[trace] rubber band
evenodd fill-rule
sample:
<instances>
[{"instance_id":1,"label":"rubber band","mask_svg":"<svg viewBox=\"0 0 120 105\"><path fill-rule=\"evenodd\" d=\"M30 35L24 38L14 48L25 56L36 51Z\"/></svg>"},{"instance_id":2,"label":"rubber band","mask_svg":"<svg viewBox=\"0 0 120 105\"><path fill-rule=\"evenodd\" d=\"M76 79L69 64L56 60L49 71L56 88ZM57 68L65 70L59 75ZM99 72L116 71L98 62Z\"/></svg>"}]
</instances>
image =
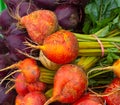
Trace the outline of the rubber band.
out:
<instances>
[{"instance_id":1,"label":"rubber band","mask_svg":"<svg viewBox=\"0 0 120 105\"><path fill-rule=\"evenodd\" d=\"M101 55L103 58L104 54L104 47L102 43L99 39L94 33L92 36L95 37L99 44L101 48L102 53Z\"/></svg>"}]
</instances>

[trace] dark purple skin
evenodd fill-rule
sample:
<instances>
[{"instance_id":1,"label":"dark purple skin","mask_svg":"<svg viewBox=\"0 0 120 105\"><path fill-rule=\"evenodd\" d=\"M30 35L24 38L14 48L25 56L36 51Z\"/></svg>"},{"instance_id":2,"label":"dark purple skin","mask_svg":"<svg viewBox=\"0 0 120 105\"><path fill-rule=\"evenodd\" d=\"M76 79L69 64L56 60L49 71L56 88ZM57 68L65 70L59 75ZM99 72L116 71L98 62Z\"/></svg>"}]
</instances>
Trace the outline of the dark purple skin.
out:
<instances>
[{"instance_id":1,"label":"dark purple skin","mask_svg":"<svg viewBox=\"0 0 120 105\"><path fill-rule=\"evenodd\" d=\"M5 43L5 42L4 38L0 38L0 47L1 51L0 49L0 54L5 54L9 52L9 51Z\"/></svg>"},{"instance_id":2,"label":"dark purple skin","mask_svg":"<svg viewBox=\"0 0 120 105\"><path fill-rule=\"evenodd\" d=\"M7 8L8 8L12 15L16 13L17 13L17 7L19 11L18 12L20 17L24 16L36 10L37 10L37 8L35 4L28 2L24 0L25 1L19 0L4 0L4 1L7 6ZM29 6L30 6L30 7L29 8Z\"/></svg>"},{"instance_id":3,"label":"dark purple skin","mask_svg":"<svg viewBox=\"0 0 120 105\"><path fill-rule=\"evenodd\" d=\"M9 51L8 55L12 62L16 63L16 62L20 61L20 59L16 54L15 52L11 51Z\"/></svg>"},{"instance_id":4,"label":"dark purple skin","mask_svg":"<svg viewBox=\"0 0 120 105\"><path fill-rule=\"evenodd\" d=\"M8 10L9 9L4 9L1 14L0 17L0 26L2 27L2 31L6 31L10 26L10 25L14 22L16 21L9 15Z\"/></svg>"},{"instance_id":5,"label":"dark purple skin","mask_svg":"<svg viewBox=\"0 0 120 105\"><path fill-rule=\"evenodd\" d=\"M41 9L41 8L46 9L54 10L58 4L58 0L34 0L32 1L36 4L34 5L38 5L36 6Z\"/></svg>"},{"instance_id":6,"label":"dark purple skin","mask_svg":"<svg viewBox=\"0 0 120 105\"><path fill-rule=\"evenodd\" d=\"M6 41L6 45L7 45L10 51L10 54L12 54L12 56L16 58L16 57L20 59L18 60L22 60L27 57L22 54L17 51L19 50L23 52L25 52L29 54L31 49L25 49L28 47L22 43L25 42L27 37L27 35L25 35L21 34L23 35L19 34L17 35L10 35L6 37L5 36Z\"/></svg>"},{"instance_id":7,"label":"dark purple skin","mask_svg":"<svg viewBox=\"0 0 120 105\"><path fill-rule=\"evenodd\" d=\"M32 12L36 10L38 10L38 9L35 4L32 3L31 5L29 2L25 2L21 3L21 4L19 8L19 13L20 17L27 15ZM30 6L30 7L29 8L29 6Z\"/></svg>"},{"instance_id":8,"label":"dark purple skin","mask_svg":"<svg viewBox=\"0 0 120 105\"><path fill-rule=\"evenodd\" d=\"M24 28L20 28L16 26L18 25L16 23L12 23L10 27L9 27L7 31L4 32L3 36L16 35L23 34L21 35L26 35L27 33L27 32Z\"/></svg>"},{"instance_id":9,"label":"dark purple skin","mask_svg":"<svg viewBox=\"0 0 120 105\"><path fill-rule=\"evenodd\" d=\"M81 1L80 3L80 0L33 0L33 1L38 7L39 8L47 9L54 10L55 10L56 7L61 4L67 4L80 5Z\"/></svg>"},{"instance_id":10,"label":"dark purple skin","mask_svg":"<svg viewBox=\"0 0 120 105\"><path fill-rule=\"evenodd\" d=\"M28 2L23 1L25 2L20 3L20 1L20 0L16 0L16 1L14 0L8 0L10 1L6 0L5 0L7 7L8 8L3 11L2 12L0 16L0 25L2 28L3 33L5 32L3 31L8 31L8 29L11 25L13 23L17 23L21 17L26 15L38 9L35 4L32 4ZM16 2L18 1L19 1L19 2ZM17 8L18 6L18 10ZM13 1L15 2L12 2Z\"/></svg>"},{"instance_id":11,"label":"dark purple skin","mask_svg":"<svg viewBox=\"0 0 120 105\"><path fill-rule=\"evenodd\" d=\"M3 0L5 4L6 4L8 8L15 9L17 5L22 1L20 0Z\"/></svg>"},{"instance_id":12,"label":"dark purple skin","mask_svg":"<svg viewBox=\"0 0 120 105\"><path fill-rule=\"evenodd\" d=\"M61 5L57 6L57 7L54 12L55 12L56 15L58 19L59 25L63 27L61 28L68 29L75 29L77 26L79 22L79 14L77 9L78 8L72 5L66 4L63 5Z\"/></svg>"},{"instance_id":13,"label":"dark purple skin","mask_svg":"<svg viewBox=\"0 0 120 105\"><path fill-rule=\"evenodd\" d=\"M15 103L15 98L17 94L15 91L16 90L12 90L6 94L5 93L7 90L7 88L5 88L6 84L5 83L1 85L0 86L0 96L1 94L0 101L0 105L15 105L14 101Z\"/></svg>"},{"instance_id":14,"label":"dark purple skin","mask_svg":"<svg viewBox=\"0 0 120 105\"><path fill-rule=\"evenodd\" d=\"M7 54L0 54L0 69L2 69L12 64L13 63L9 57L9 55ZM9 71L10 70L4 70L6 71L1 71L0 74L0 78L4 78L7 74Z\"/></svg>"},{"instance_id":15,"label":"dark purple skin","mask_svg":"<svg viewBox=\"0 0 120 105\"><path fill-rule=\"evenodd\" d=\"M91 0L57 0L55 1L59 4L72 4L73 5L85 7L85 5Z\"/></svg>"},{"instance_id":16,"label":"dark purple skin","mask_svg":"<svg viewBox=\"0 0 120 105\"><path fill-rule=\"evenodd\" d=\"M66 4L64 3L69 4L80 5L81 1L82 0L58 0L58 2L64 4L62 3Z\"/></svg>"}]
</instances>

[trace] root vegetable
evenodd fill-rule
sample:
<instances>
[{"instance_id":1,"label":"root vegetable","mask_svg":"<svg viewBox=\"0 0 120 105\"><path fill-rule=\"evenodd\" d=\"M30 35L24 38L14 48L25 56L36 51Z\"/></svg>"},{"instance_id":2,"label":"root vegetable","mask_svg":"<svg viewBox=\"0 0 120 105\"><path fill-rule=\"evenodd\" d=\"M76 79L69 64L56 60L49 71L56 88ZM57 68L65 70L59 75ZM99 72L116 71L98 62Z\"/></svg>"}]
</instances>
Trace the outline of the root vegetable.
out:
<instances>
[{"instance_id":1,"label":"root vegetable","mask_svg":"<svg viewBox=\"0 0 120 105\"><path fill-rule=\"evenodd\" d=\"M1 84L0 87L0 96L1 94L0 101L0 105L14 105L16 94L17 93L13 90L9 92L6 94L6 92L8 88L7 89L7 84L5 83L3 84Z\"/></svg>"},{"instance_id":2,"label":"root vegetable","mask_svg":"<svg viewBox=\"0 0 120 105\"><path fill-rule=\"evenodd\" d=\"M12 64L18 62L19 62L20 58L17 57L19 56L15 55L17 54L11 51L8 53L8 57L11 59L12 63ZM22 56L23 56L23 55L22 54ZM25 57L25 56L24 55L24 57Z\"/></svg>"},{"instance_id":3,"label":"root vegetable","mask_svg":"<svg viewBox=\"0 0 120 105\"><path fill-rule=\"evenodd\" d=\"M34 45L27 42L24 44L33 48L42 50L43 54L50 60L55 63L60 64L64 64L69 63L76 59L78 55L78 52L79 46L76 38L72 32L65 30L60 30L50 35L44 39L44 41L43 45Z\"/></svg>"},{"instance_id":4,"label":"root vegetable","mask_svg":"<svg viewBox=\"0 0 120 105\"><path fill-rule=\"evenodd\" d=\"M104 93L107 95L103 97L106 101L107 104L110 105L119 105L120 103L120 98L119 100L120 94L120 78L114 78L113 80L108 86L105 90Z\"/></svg>"},{"instance_id":5,"label":"root vegetable","mask_svg":"<svg viewBox=\"0 0 120 105\"><path fill-rule=\"evenodd\" d=\"M27 15L22 17L21 19L20 17L20 24L26 28L29 35L32 40L37 43L42 44L45 37L46 37L54 32L58 29L58 24L56 15L54 14L55 13L49 10L38 10L36 11L35 11Z\"/></svg>"},{"instance_id":6,"label":"root vegetable","mask_svg":"<svg viewBox=\"0 0 120 105\"><path fill-rule=\"evenodd\" d=\"M17 23L12 23L11 25L6 32L5 31L3 35L6 37L10 35L26 35L24 36L28 37L28 35L25 29L17 28L19 27L15 24Z\"/></svg>"},{"instance_id":7,"label":"root vegetable","mask_svg":"<svg viewBox=\"0 0 120 105\"><path fill-rule=\"evenodd\" d=\"M44 52L40 51L39 59L42 64L42 65L48 69L53 70L57 70L61 65L53 62L48 59L43 53Z\"/></svg>"},{"instance_id":8,"label":"root vegetable","mask_svg":"<svg viewBox=\"0 0 120 105\"><path fill-rule=\"evenodd\" d=\"M4 38L0 38L0 47L1 51L0 49L0 54L5 54L9 52L8 48L5 43L5 39Z\"/></svg>"},{"instance_id":9,"label":"root vegetable","mask_svg":"<svg viewBox=\"0 0 120 105\"><path fill-rule=\"evenodd\" d=\"M23 96L25 96L29 91L28 90L26 81L22 73L21 73L16 77L15 82L15 89L18 94L18 95Z\"/></svg>"},{"instance_id":10,"label":"root vegetable","mask_svg":"<svg viewBox=\"0 0 120 105\"><path fill-rule=\"evenodd\" d=\"M63 4L67 4L78 5L82 3L82 1L80 0L58 0L58 3Z\"/></svg>"},{"instance_id":11,"label":"root vegetable","mask_svg":"<svg viewBox=\"0 0 120 105\"><path fill-rule=\"evenodd\" d=\"M5 41L6 39L5 43L7 47L8 46L10 52L14 53L16 56L18 58L22 60L26 58L26 56L25 56L22 54L21 54L17 51L18 49L24 52L29 53L30 53L30 50L32 49L27 49L27 45L26 47L23 43L26 39L27 37L27 33L26 35L24 34L19 34L15 35L11 34L13 35L9 35L5 37Z\"/></svg>"},{"instance_id":12,"label":"root vegetable","mask_svg":"<svg viewBox=\"0 0 120 105\"><path fill-rule=\"evenodd\" d=\"M36 5L30 2L28 2L24 0L4 0L6 5L9 10L10 14L14 19L16 17L13 16L14 14L22 17L23 16L27 15L32 12L36 10L37 10L37 9Z\"/></svg>"},{"instance_id":13,"label":"root vegetable","mask_svg":"<svg viewBox=\"0 0 120 105\"><path fill-rule=\"evenodd\" d=\"M49 99L48 100L44 105L48 105L53 102L56 101L58 101L62 103L72 103L74 102L83 94L87 87L87 79L86 75L82 69L78 66L71 64L68 64L61 66L56 73L54 78L54 82L53 93L52 97Z\"/></svg>"},{"instance_id":14,"label":"root vegetable","mask_svg":"<svg viewBox=\"0 0 120 105\"><path fill-rule=\"evenodd\" d=\"M46 103L46 98L44 94L37 91L33 91L35 92L31 92L26 95L23 100L24 101L24 105L44 105L45 101Z\"/></svg>"},{"instance_id":15,"label":"root vegetable","mask_svg":"<svg viewBox=\"0 0 120 105\"><path fill-rule=\"evenodd\" d=\"M16 7L19 6L19 8L18 11L20 11L18 12L21 17L25 16L35 11L38 9L35 4L32 3L30 4L30 2L26 2L26 1L23 2L22 3L20 2ZM16 10L16 8L14 8L14 12ZM21 3L21 4L20 3ZM16 11L17 12L17 11Z\"/></svg>"},{"instance_id":16,"label":"root vegetable","mask_svg":"<svg viewBox=\"0 0 120 105\"><path fill-rule=\"evenodd\" d=\"M17 95L15 99L15 105L24 105L23 102L23 96Z\"/></svg>"},{"instance_id":17,"label":"root vegetable","mask_svg":"<svg viewBox=\"0 0 120 105\"><path fill-rule=\"evenodd\" d=\"M7 54L0 54L0 69L2 69L12 64L12 62L10 58ZM7 71L4 71L0 72L0 78L4 78L9 72Z\"/></svg>"},{"instance_id":18,"label":"root vegetable","mask_svg":"<svg viewBox=\"0 0 120 105\"><path fill-rule=\"evenodd\" d=\"M62 27L62 28L71 30L76 29L76 26L77 28L79 21L80 23L78 8L79 7L67 4L63 4L65 5L61 5L57 6L57 7L54 12L55 12L56 16L57 16L59 25Z\"/></svg>"},{"instance_id":19,"label":"root vegetable","mask_svg":"<svg viewBox=\"0 0 120 105\"><path fill-rule=\"evenodd\" d=\"M27 84L27 89L28 87L29 92L37 91L41 91L41 92L45 91L46 87L46 84L42 82L38 81L36 82Z\"/></svg>"},{"instance_id":20,"label":"root vegetable","mask_svg":"<svg viewBox=\"0 0 120 105\"><path fill-rule=\"evenodd\" d=\"M34 82L38 80L40 75L40 70L38 66L36 61L30 58L27 58L23 60L19 66L20 70L22 70L22 72L25 78L28 83Z\"/></svg>"},{"instance_id":21,"label":"root vegetable","mask_svg":"<svg viewBox=\"0 0 120 105\"><path fill-rule=\"evenodd\" d=\"M102 98L95 95L96 94L89 93L87 93L84 95L74 103L71 105L104 105L103 99Z\"/></svg>"},{"instance_id":22,"label":"root vegetable","mask_svg":"<svg viewBox=\"0 0 120 105\"><path fill-rule=\"evenodd\" d=\"M0 15L0 25L2 29L2 30L6 31L15 20L9 15L8 10L9 9L5 9L5 11L4 9Z\"/></svg>"},{"instance_id":23,"label":"root vegetable","mask_svg":"<svg viewBox=\"0 0 120 105\"><path fill-rule=\"evenodd\" d=\"M35 60L30 58L27 58L21 61L19 61L19 62L7 67L0 70L0 72L6 70L13 68L18 68L18 70L13 72L10 74L6 76L2 79L0 83L1 83L7 78L11 75L17 72L22 72L25 78L26 82L30 83L35 82L38 80L39 80L40 72L40 70L38 66L36 61Z\"/></svg>"},{"instance_id":24,"label":"root vegetable","mask_svg":"<svg viewBox=\"0 0 120 105\"><path fill-rule=\"evenodd\" d=\"M46 0L48 1L42 0L36 0L32 1L41 9L41 8L45 9L54 10L58 4L56 0Z\"/></svg>"}]
</instances>

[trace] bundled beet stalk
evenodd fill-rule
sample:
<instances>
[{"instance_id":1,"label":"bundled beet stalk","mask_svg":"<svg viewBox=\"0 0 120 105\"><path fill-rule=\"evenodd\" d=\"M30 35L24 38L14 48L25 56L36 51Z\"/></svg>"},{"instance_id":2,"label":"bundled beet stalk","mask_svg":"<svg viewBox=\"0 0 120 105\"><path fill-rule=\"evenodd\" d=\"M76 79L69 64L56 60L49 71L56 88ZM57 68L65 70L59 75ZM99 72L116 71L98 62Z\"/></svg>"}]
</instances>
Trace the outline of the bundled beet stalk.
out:
<instances>
[{"instance_id":1,"label":"bundled beet stalk","mask_svg":"<svg viewBox=\"0 0 120 105\"><path fill-rule=\"evenodd\" d=\"M118 59L119 58L120 50L119 51L120 47L120 39L119 41L120 35L120 30L118 28L112 29L114 30L109 31L111 27L109 25L105 27L93 34L81 34L75 33L76 38L77 37L79 44L79 51L77 64L81 66L86 70L90 68L95 65L96 62L98 62L98 60L105 58L107 60L108 57L109 59L111 55L111 59ZM115 60L111 60L113 61ZM110 62L112 63L114 62ZM115 57L112 57L113 56Z\"/></svg>"}]
</instances>

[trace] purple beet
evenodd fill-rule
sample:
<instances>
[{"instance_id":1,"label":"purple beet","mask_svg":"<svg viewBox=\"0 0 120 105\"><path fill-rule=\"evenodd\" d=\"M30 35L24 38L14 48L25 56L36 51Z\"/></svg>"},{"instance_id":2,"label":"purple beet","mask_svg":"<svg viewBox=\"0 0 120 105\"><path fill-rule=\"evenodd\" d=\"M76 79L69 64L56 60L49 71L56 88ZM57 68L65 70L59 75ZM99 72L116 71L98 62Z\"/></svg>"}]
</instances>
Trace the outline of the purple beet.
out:
<instances>
[{"instance_id":1,"label":"purple beet","mask_svg":"<svg viewBox=\"0 0 120 105\"><path fill-rule=\"evenodd\" d=\"M4 38L0 38L0 47L1 51L0 49L0 54L5 54L9 52L9 51L5 43L5 42Z\"/></svg>"},{"instance_id":2,"label":"purple beet","mask_svg":"<svg viewBox=\"0 0 120 105\"><path fill-rule=\"evenodd\" d=\"M14 14L15 16L17 12L18 14L17 15L21 16L21 17L26 15L36 10L37 10L37 8L35 4L28 2L20 0L4 0L6 4L8 9L9 9L9 11L14 18Z\"/></svg>"},{"instance_id":3,"label":"purple beet","mask_svg":"<svg viewBox=\"0 0 120 105\"><path fill-rule=\"evenodd\" d=\"M46 9L54 10L58 4L58 1L60 0L33 0L33 1L37 6L38 7L41 9L41 8Z\"/></svg>"},{"instance_id":4,"label":"purple beet","mask_svg":"<svg viewBox=\"0 0 120 105\"><path fill-rule=\"evenodd\" d=\"M9 54L0 54L0 69L4 68L12 64L12 62L8 55ZM7 75L8 71L4 71L0 72L0 78L2 78Z\"/></svg>"},{"instance_id":5,"label":"purple beet","mask_svg":"<svg viewBox=\"0 0 120 105\"><path fill-rule=\"evenodd\" d=\"M79 22L79 14L77 9L78 8L72 5L66 4L65 5L61 5L57 6L57 7L54 12L55 12L56 16L57 14L58 21L60 26L62 26L62 28L67 29L75 29L77 26Z\"/></svg>"},{"instance_id":6,"label":"purple beet","mask_svg":"<svg viewBox=\"0 0 120 105\"><path fill-rule=\"evenodd\" d=\"M4 84L0 85L0 96L1 94L0 101L0 105L14 105L16 95L17 95L15 91L16 90L12 90L6 94L4 93L7 91L6 84L2 85Z\"/></svg>"},{"instance_id":7,"label":"purple beet","mask_svg":"<svg viewBox=\"0 0 120 105\"><path fill-rule=\"evenodd\" d=\"M69 4L80 5L80 4L82 0L59 0L57 1L61 4Z\"/></svg>"},{"instance_id":8,"label":"purple beet","mask_svg":"<svg viewBox=\"0 0 120 105\"><path fill-rule=\"evenodd\" d=\"M6 41L6 45L7 45L10 51L10 53L14 56L18 56L16 57L20 59L18 60L22 59L21 60L27 57L22 54L17 51L19 50L23 52L30 53L30 49L28 49L26 45L23 44L23 42L25 42L27 37L29 36L25 35L21 34L23 35L19 34L17 35L10 35L6 37L5 36Z\"/></svg>"},{"instance_id":9,"label":"purple beet","mask_svg":"<svg viewBox=\"0 0 120 105\"><path fill-rule=\"evenodd\" d=\"M13 9L12 10L16 8L17 6L21 1L22 0L3 0L4 2L7 6L7 8Z\"/></svg>"},{"instance_id":10,"label":"purple beet","mask_svg":"<svg viewBox=\"0 0 120 105\"><path fill-rule=\"evenodd\" d=\"M17 24L16 23L12 23L11 25L6 32L5 31L3 35L5 36L14 35L26 35L27 33L27 31L25 29L17 27Z\"/></svg>"},{"instance_id":11,"label":"purple beet","mask_svg":"<svg viewBox=\"0 0 120 105\"><path fill-rule=\"evenodd\" d=\"M21 4L19 8L19 14L21 17L26 15L38 9L35 4L31 3L31 4L28 2L25 2L21 3Z\"/></svg>"},{"instance_id":12,"label":"purple beet","mask_svg":"<svg viewBox=\"0 0 120 105\"><path fill-rule=\"evenodd\" d=\"M13 63L20 61L20 58L17 56L15 52L11 51L9 51L8 55L12 62L15 62Z\"/></svg>"},{"instance_id":13,"label":"purple beet","mask_svg":"<svg viewBox=\"0 0 120 105\"><path fill-rule=\"evenodd\" d=\"M85 5L91 0L58 0L56 1L60 4L70 4L78 6L82 6L84 9Z\"/></svg>"},{"instance_id":14,"label":"purple beet","mask_svg":"<svg viewBox=\"0 0 120 105\"><path fill-rule=\"evenodd\" d=\"M14 21L15 23L15 20L9 15L8 10L9 9L4 9L1 14L0 17L0 26L1 26L3 31L6 31L10 26Z\"/></svg>"}]
</instances>

